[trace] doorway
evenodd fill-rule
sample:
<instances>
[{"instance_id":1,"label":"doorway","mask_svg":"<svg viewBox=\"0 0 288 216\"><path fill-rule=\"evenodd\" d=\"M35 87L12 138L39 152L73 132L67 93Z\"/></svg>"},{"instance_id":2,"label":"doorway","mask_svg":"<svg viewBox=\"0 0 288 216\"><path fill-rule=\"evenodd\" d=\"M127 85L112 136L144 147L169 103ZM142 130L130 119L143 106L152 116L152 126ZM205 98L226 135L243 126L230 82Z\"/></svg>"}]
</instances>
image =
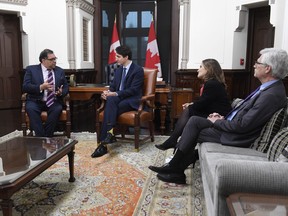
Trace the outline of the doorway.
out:
<instances>
[{"instance_id":1,"label":"doorway","mask_svg":"<svg viewBox=\"0 0 288 216\"><path fill-rule=\"evenodd\" d=\"M17 15L11 14L0 14L0 109L20 108L21 104L21 76L21 72L23 67L22 58L20 27L20 21Z\"/></svg>"},{"instance_id":2,"label":"doorway","mask_svg":"<svg viewBox=\"0 0 288 216\"><path fill-rule=\"evenodd\" d=\"M273 47L274 43L274 36L275 28L271 25L270 20L270 6L263 7L255 8L249 10L249 17L248 36L248 40L247 59L250 61L247 65L247 70L250 71L249 80L249 86L248 93L254 91L257 87L261 85L260 81L254 77L254 63L259 56L259 51L265 48Z\"/></svg>"}]
</instances>

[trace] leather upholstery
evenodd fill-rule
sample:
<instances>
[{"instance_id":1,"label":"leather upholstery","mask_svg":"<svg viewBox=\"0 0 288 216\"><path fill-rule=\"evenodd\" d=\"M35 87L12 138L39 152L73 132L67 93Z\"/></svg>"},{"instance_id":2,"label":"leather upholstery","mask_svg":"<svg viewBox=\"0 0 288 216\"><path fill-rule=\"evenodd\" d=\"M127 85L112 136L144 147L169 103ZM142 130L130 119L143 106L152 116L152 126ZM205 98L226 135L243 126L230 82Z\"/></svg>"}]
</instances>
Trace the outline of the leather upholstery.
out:
<instances>
[{"instance_id":1,"label":"leather upholstery","mask_svg":"<svg viewBox=\"0 0 288 216\"><path fill-rule=\"evenodd\" d=\"M71 135L71 122L70 109L70 105L69 103L70 99L69 95L66 95L64 99L65 108L62 111L58 120L65 123L65 129L64 133L69 139ZM27 129L31 131L30 132L28 135L32 135L32 131L30 128L30 123L28 115L26 112L26 98L27 94L25 93L23 93L21 98L22 102L21 115L22 120L22 124L23 136L26 136L27 134ZM45 122L47 119L47 112L42 110L41 115L42 122Z\"/></svg>"},{"instance_id":2,"label":"leather upholstery","mask_svg":"<svg viewBox=\"0 0 288 216\"><path fill-rule=\"evenodd\" d=\"M117 122L117 126L121 125L121 129L128 127L134 127L134 131L135 137L132 139L125 137L125 130L121 130L121 138L124 139L133 140L135 144L135 149L139 151L139 146L140 142L143 142L150 138L153 143L154 139L154 126L153 122L154 118L154 103L155 97L156 79L158 70L156 69L143 68L144 70L144 76L143 95L141 99L141 103L138 110L126 112L118 116ZM100 134L100 126L104 116L104 112L105 101L103 100L101 105L99 109L97 109L96 114L96 130L97 134ZM140 127L147 127L147 123L149 130L149 135L140 140ZM98 138L98 144L99 142L99 135Z\"/></svg>"},{"instance_id":3,"label":"leather upholstery","mask_svg":"<svg viewBox=\"0 0 288 216\"><path fill-rule=\"evenodd\" d=\"M119 67L121 66L116 63L115 63L113 64L106 65L105 70L105 83L108 85L110 85L114 78L114 71Z\"/></svg>"}]
</instances>

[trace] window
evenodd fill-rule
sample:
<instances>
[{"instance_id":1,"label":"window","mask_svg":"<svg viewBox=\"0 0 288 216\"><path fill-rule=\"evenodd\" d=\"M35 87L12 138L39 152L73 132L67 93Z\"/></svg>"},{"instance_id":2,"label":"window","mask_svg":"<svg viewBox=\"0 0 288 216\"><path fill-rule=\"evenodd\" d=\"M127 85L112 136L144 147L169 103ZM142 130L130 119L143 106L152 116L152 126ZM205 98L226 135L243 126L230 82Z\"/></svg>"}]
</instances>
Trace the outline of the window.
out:
<instances>
[{"instance_id":1,"label":"window","mask_svg":"<svg viewBox=\"0 0 288 216\"><path fill-rule=\"evenodd\" d=\"M137 2L123 1L121 6L122 10L122 28L121 33L122 43L130 47L132 51L133 61L141 66L145 66L146 51L147 47L150 24L154 16L155 12L155 6L156 6L154 1L148 2Z\"/></svg>"},{"instance_id":2,"label":"window","mask_svg":"<svg viewBox=\"0 0 288 216\"><path fill-rule=\"evenodd\" d=\"M155 13L155 8L156 4L155 1L121 1L120 5L117 5L111 1L102 1L102 41L103 67L107 64L108 60L110 44L111 43L112 31L113 26L115 17L117 18L118 33L121 45L126 45L130 47L132 51L132 58L134 62L140 65L144 66L145 62L146 53L150 24ZM118 6L121 8L121 17L118 16Z\"/></svg>"},{"instance_id":3,"label":"window","mask_svg":"<svg viewBox=\"0 0 288 216\"><path fill-rule=\"evenodd\" d=\"M88 32L89 32L88 29L88 21L85 19L83 19L83 30L82 34L83 42L83 61L89 61L89 45L88 41L89 43Z\"/></svg>"},{"instance_id":4,"label":"window","mask_svg":"<svg viewBox=\"0 0 288 216\"><path fill-rule=\"evenodd\" d=\"M177 14L178 16L178 1L174 0L158 0L154 1L148 0L100 0L101 4L101 23L97 22L95 23L99 30L95 33L100 35L101 41L96 41L96 50L100 48L101 50L101 66L97 65L96 68L103 72L99 76L104 83L105 79L105 66L107 65L114 21L116 16L117 22L117 27L120 43L126 45L131 46L133 53L133 61L138 64L144 66L146 54L148 35L152 18L153 16L157 40L158 47L161 58L162 75L164 80L170 83L171 79L171 68L176 71L178 64L178 32L179 28ZM175 14L174 18L172 20L172 14ZM171 46L173 41L173 47Z\"/></svg>"}]
</instances>

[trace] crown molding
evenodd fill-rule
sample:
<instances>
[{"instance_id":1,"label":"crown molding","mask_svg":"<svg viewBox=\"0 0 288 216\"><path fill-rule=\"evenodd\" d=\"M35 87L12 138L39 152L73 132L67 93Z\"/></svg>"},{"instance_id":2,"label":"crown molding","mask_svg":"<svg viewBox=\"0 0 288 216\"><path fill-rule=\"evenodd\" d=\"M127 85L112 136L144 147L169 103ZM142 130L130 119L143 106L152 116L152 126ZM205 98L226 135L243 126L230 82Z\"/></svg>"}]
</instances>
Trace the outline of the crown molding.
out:
<instances>
[{"instance_id":1,"label":"crown molding","mask_svg":"<svg viewBox=\"0 0 288 216\"><path fill-rule=\"evenodd\" d=\"M79 8L88 13L92 15L93 15L95 9L93 5L90 3L84 0L66 0L66 4L69 6L73 6L77 8Z\"/></svg>"},{"instance_id":2,"label":"crown molding","mask_svg":"<svg viewBox=\"0 0 288 216\"><path fill-rule=\"evenodd\" d=\"M0 2L12 4L23 5L27 5L28 4L28 0L0 0Z\"/></svg>"}]
</instances>

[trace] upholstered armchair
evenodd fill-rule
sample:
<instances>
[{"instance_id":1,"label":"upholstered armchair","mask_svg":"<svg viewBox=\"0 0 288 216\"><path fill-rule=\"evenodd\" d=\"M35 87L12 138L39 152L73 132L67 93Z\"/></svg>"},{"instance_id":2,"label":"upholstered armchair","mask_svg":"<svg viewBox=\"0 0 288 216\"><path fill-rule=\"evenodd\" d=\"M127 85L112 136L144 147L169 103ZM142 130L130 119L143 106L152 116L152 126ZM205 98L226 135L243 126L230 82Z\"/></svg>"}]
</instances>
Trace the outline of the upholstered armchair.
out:
<instances>
[{"instance_id":1,"label":"upholstered armchair","mask_svg":"<svg viewBox=\"0 0 288 216\"><path fill-rule=\"evenodd\" d=\"M149 139L153 142L154 140L154 122L153 124L154 116L154 104L155 96L156 80L158 69L152 69L144 68L144 76L143 95L141 99L139 109L135 111L126 112L120 115L117 120L117 129L121 128L120 132L121 136L117 136L117 139L121 139L130 140L134 141L136 151L139 151L139 145ZM96 112L96 130L97 134L100 134L101 124L103 120L104 114L103 116L105 105L105 101L104 99L99 107ZM127 127L134 127L134 138L126 137L125 134ZM149 129L149 134L140 139L140 127L145 127ZM97 136L99 144L99 136Z\"/></svg>"},{"instance_id":2,"label":"upholstered armchair","mask_svg":"<svg viewBox=\"0 0 288 216\"><path fill-rule=\"evenodd\" d=\"M112 63L114 64L109 64L105 66L105 84L110 85L114 78L114 72L118 67L119 69L120 65L116 63Z\"/></svg>"},{"instance_id":3,"label":"upholstered armchair","mask_svg":"<svg viewBox=\"0 0 288 216\"><path fill-rule=\"evenodd\" d=\"M61 115L60 113L59 121L64 123L65 127L63 134L69 138L71 137L71 124L70 103L69 105L70 99L69 94L64 97L64 105ZM21 99L22 103L21 114L21 121L22 121L21 125L23 132L23 136L32 135L33 135L33 132L30 127L30 123L28 114L26 112L26 101L27 93L23 93ZM44 123L47 119L47 113L46 111L42 111L41 116L42 122ZM27 133L27 129L28 130L30 131L28 135Z\"/></svg>"}]
</instances>

